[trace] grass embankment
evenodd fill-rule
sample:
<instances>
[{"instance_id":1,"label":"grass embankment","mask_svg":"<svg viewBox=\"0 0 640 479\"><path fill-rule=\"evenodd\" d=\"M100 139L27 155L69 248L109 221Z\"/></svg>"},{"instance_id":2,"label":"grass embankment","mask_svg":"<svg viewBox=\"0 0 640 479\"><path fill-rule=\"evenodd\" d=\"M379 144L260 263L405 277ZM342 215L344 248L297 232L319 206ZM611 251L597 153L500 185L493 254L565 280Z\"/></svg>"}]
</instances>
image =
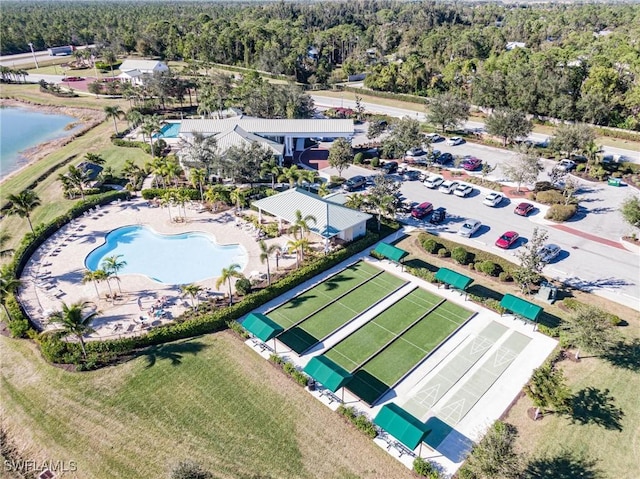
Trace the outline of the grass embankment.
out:
<instances>
[{"instance_id":1,"label":"grass embankment","mask_svg":"<svg viewBox=\"0 0 640 479\"><path fill-rule=\"evenodd\" d=\"M75 155L72 164L78 164L88 152L101 155L105 160L104 168L111 167L117 177L125 162L130 159L141 166L151 157L139 148L126 148L114 146L110 140L110 135L114 133L113 120L107 120L85 134L12 175L3 182L0 191L0 204L4 204L9 195L18 193L31 186L34 181L53 167L53 172L39 182L34 189L41 201L41 206L34 210L30 218L34 225L45 223L69 210L75 200L64 199L58 175L67 171L68 165L55 169L56 165L62 164L66 159ZM72 108L90 108L102 110L103 106L119 104L113 101L91 98L59 98L39 91L36 85L2 85L2 97L9 97L42 105L57 106ZM3 229L11 233L11 238L7 244L8 248L15 248L29 229L26 219L15 216L7 216L3 221ZM118 125L119 130L126 128L126 122L121 120ZM124 102L119 105L124 109Z\"/></svg>"},{"instance_id":2,"label":"grass embankment","mask_svg":"<svg viewBox=\"0 0 640 479\"><path fill-rule=\"evenodd\" d=\"M193 459L221 478L261 477L314 478L339 478L410 477L409 471L319 402L228 333L219 333L149 349L146 353L126 364L90 373L70 373L45 364L33 344L0 337L0 346L3 351L1 413L5 427L21 446L23 457L35 460L75 460L78 465L78 476L86 479L165 477L170 466L180 460Z\"/></svg>"},{"instance_id":3,"label":"grass embankment","mask_svg":"<svg viewBox=\"0 0 640 479\"><path fill-rule=\"evenodd\" d=\"M334 90L318 90L307 92L311 95L315 95L342 99L351 101L355 101L356 96L360 97L364 103L371 103L423 113L425 112L425 108L424 104L384 98L368 95L363 92L358 94L348 91L343 92ZM630 150L636 150L640 151L640 142L615 138L606 136L597 136L596 143L600 145L625 149ZM545 125L534 125L533 132L550 135L554 134L555 128ZM472 115L469 120L484 122L484 116Z\"/></svg>"},{"instance_id":4,"label":"grass embankment","mask_svg":"<svg viewBox=\"0 0 640 479\"><path fill-rule=\"evenodd\" d=\"M535 422L528 418L527 409L534 406L528 398L522 397L511 410L505 420L519 428L517 448L529 457L533 457L539 470L547 470L547 475L542 474L536 477L591 477L625 479L635 479L640 468L640 409L638 405L638 392L640 388L640 319L637 312L594 295L573 291L572 293L579 301L597 306L624 319L628 325L618 328L624 339L626 346L617 351L611 360L594 357L583 357L580 363L565 361L558 363L565 373L568 385L575 396L574 404L578 405L578 412L574 417L546 415L542 421ZM453 265L448 261L426 254L417 243L417 235L410 235L396 245L412 253L405 262L421 261L437 267L443 266L455 269L475 279L473 287L477 293L483 291L487 294L520 293L514 284L490 280L485 276L473 271ZM553 305L543 304L546 313L553 316L562 317L566 314L557 303ZM618 410L623 413L618 419Z\"/></svg>"}]
</instances>

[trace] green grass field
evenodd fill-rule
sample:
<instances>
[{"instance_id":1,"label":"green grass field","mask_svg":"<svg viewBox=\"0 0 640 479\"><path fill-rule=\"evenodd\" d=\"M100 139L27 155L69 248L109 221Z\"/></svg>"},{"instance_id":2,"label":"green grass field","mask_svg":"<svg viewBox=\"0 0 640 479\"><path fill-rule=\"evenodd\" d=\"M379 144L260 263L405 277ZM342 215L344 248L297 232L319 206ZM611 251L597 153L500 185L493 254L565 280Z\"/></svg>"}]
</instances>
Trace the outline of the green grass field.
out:
<instances>
[{"instance_id":1,"label":"green grass field","mask_svg":"<svg viewBox=\"0 0 640 479\"><path fill-rule=\"evenodd\" d=\"M459 306L449 302L445 302L399 337L384 350L356 371L347 388L370 405L388 389L400 379L471 316L470 312Z\"/></svg>"},{"instance_id":2,"label":"green grass field","mask_svg":"<svg viewBox=\"0 0 640 479\"><path fill-rule=\"evenodd\" d=\"M312 314L336 298L381 272L382 271L367 263L361 261L344 269L321 283L299 295L268 313L269 318L284 328L289 328L304 318Z\"/></svg>"},{"instance_id":3,"label":"green grass field","mask_svg":"<svg viewBox=\"0 0 640 479\"><path fill-rule=\"evenodd\" d=\"M383 272L360 285L346 294L292 328L281 334L278 339L299 354L307 349L359 315L403 285L405 281L387 272Z\"/></svg>"},{"instance_id":4,"label":"green grass field","mask_svg":"<svg viewBox=\"0 0 640 479\"><path fill-rule=\"evenodd\" d=\"M348 371L353 371L368 358L397 336L400 332L422 316L428 310L437 304L442 299L420 288L416 288L406 296L363 326L330 349L324 355Z\"/></svg>"},{"instance_id":5,"label":"green grass field","mask_svg":"<svg viewBox=\"0 0 640 479\"><path fill-rule=\"evenodd\" d=\"M284 478L372 479L381 477L408 478L412 475L406 468L327 408L313 399L300 387L228 332L210 335L149 348L127 363L96 371L82 373L68 372L45 363L32 342L0 336L2 355L0 374L2 427L17 446L22 459L37 461L75 461L79 467L77 473L61 476L88 479L169 477L168 471L176 462L190 459L198 462L217 479Z\"/></svg>"}]
</instances>

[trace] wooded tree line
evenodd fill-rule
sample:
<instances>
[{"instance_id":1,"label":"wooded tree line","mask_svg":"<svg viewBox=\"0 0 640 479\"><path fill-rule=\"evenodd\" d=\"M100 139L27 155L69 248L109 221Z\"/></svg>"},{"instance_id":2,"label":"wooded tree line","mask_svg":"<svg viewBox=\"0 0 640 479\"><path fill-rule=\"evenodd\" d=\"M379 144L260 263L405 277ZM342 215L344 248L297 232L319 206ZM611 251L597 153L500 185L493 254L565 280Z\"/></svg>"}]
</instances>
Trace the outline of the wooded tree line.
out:
<instances>
[{"instance_id":1,"label":"wooded tree line","mask_svg":"<svg viewBox=\"0 0 640 479\"><path fill-rule=\"evenodd\" d=\"M421 2L380 1L305 3L278 2L243 5L196 2L149 3L98 2L4 2L0 23L2 34L2 54L27 52L31 41L38 50L57 45L97 43L119 52L229 64L289 75L304 83L324 84L344 78L347 73L370 71L365 84L372 89L430 96L448 91L474 104L489 107L505 107L538 115L634 129L640 129L640 57L637 40L640 36L640 6L632 4L538 5L524 6ZM527 48L505 49L510 41L524 42Z\"/></svg>"}]
</instances>

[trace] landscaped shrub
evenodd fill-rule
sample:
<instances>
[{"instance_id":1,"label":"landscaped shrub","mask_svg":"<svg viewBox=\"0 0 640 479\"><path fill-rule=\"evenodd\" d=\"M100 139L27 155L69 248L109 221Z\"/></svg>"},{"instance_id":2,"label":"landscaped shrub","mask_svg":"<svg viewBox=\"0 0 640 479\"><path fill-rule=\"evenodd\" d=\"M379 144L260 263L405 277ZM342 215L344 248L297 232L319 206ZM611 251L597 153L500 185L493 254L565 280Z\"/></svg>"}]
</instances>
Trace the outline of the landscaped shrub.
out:
<instances>
[{"instance_id":1,"label":"landscaped shrub","mask_svg":"<svg viewBox=\"0 0 640 479\"><path fill-rule=\"evenodd\" d=\"M413 468L414 472L420 476L429 478L430 479L439 479L440 475L438 471L431 462L420 457L416 457L413 463Z\"/></svg>"},{"instance_id":2,"label":"landscaped shrub","mask_svg":"<svg viewBox=\"0 0 640 479\"><path fill-rule=\"evenodd\" d=\"M497 276L499 273L500 267L496 263L492 261L487 260L480 263L480 271L490 276Z\"/></svg>"},{"instance_id":3,"label":"landscaped shrub","mask_svg":"<svg viewBox=\"0 0 640 479\"><path fill-rule=\"evenodd\" d=\"M144 142L123 140L118 138L112 138L112 143L116 146L132 148L139 148L146 152L147 154L151 155L151 148L149 144ZM157 153L157 151L154 152Z\"/></svg>"},{"instance_id":4,"label":"landscaped shrub","mask_svg":"<svg viewBox=\"0 0 640 479\"><path fill-rule=\"evenodd\" d=\"M442 245L438 243L435 239L431 238L429 238L422 242L422 245L425 250L426 251L431 254L435 254L441 247L442 249Z\"/></svg>"},{"instance_id":5,"label":"landscaped shrub","mask_svg":"<svg viewBox=\"0 0 640 479\"><path fill-rule=\"evenodd\" d=\"M545 219L549 219L553 221L562 222L566 221L573 217L577 211L578 206L574 204L568 205L559 204L555 204L550 207L546 215L545 214Z\"/></svg>"},{"instance_id":6,"label":"landscaped shrub","mask_svg":"<svg viewBox=\"0 0 640 479\"><path fill-rule=\"evenodd\" d=\"M252 288L251 282L249 279L245 278L241 278L236 281L235 286L236 290L241 296L245 296L251 292Z\"/></svg>"},{"instance_id":7,"label":"landscaped shrub","mask_svg":"<svg viewBox=\"0 0 640 479\"><path fill-rule=\"evenodd\" d=\"M375 250L371 250L369 255L376 259L381 260L385 259L384 255L381 254Z\"/></svg>"},{"instance_id":8,"label":"landscaped shrub","mask_svg":"<svg viewBox=\"0 0 640 479\"><path fill-rule=\"evenodd\" d=\"M10 330L12 337L17 338L22 338L26 337L29 330L31 329L28 320L24 318L14 319L8 322L8 329Z\"/></svg>"},{"instance_id":9,"label":"landscaped shrub","mask_svg":"<svg viewBox=\"0 0 640 479\"><path fill-rule=\"evenodd\" d=\"M353 161L354 164L358 165L363 163L364 159L364 155L362 152L358 152L360 153L355 154Z\"/></svg>"},{"instance_id":10,"label":"landscaped shrub","mask_svg":"<svg viewBox=\"0 0 640 479\"><path fill-rule=\"evenodd\" d=\"M358 414L356 410L352 406L347 407L340 405L337 410L338 413L346 418L360 430L365 433L368 437L373 438L377 437L377 432L373 424L366 416L362 414Z\"/></svg>"},{"instance_id":11,"label":"landscaped shrub","mask_svg":"<svg viewBox=\"0 0 640 479\"><path fill-rule=\"evenodd\" d=\"M227 326L233 331L242 337L242 338L246 339L250 338L248 333L242 326L238 321L234 320L227 322Z\"/></svg>"},{"instance_id":12,"label":"landscaped shrub","mask_svg":"<svg viewBox=\"0 0 640 479\"><path fill-rule=\"evenodd\" d=\"M579 172L583 172L586 168L586 165L584 164L578 164L575 171L579 173Z\"/></svg>"},{"instance_id":13,"label":"landscaped shrub","mask_svg":"<svg viewBox=\"0 0 640 479\"><path fill-rule=\"evenodd\" d=\"M276 354L272 354L269 356L269 360L275 364L280 365L282 365L284 362L283 358L280 356Z\"/></svg>"},{"instance_id":14,"label":"landscaped shrub","mask_svg":"<svg viewBox=\"0 0 640 479\"><path fill-rule=\"evenodd\" d=\"M505 282L513 280L510 273L506 271L501 271L498 276L500 280L501 281Z\"/></svg>"},{"instance_id":15,"label":"landscaped shrub","mask_svg":"<svg viewBox=\"0 0 640 479\"><path fill-rule=\"evenodd\" d=\"M442 246L439 250L438 248L438 256L444 258L444 257L448 257L450 255L449 250L443 247Z\"/></svg>"},{"instance_id":16,"label":"landscaped shrub","mask_svg":"<svg viewBox=\"0 0 640 479\"><path fill-rule=\"evenodd\" d=\"M415 268L407 267L407 272L417 277L425 280L432 283L436 282L435 277L435 273L425 268Z\"/></svg>"},{"instance_id":17,"label":"landscaped shrub","mask_svg":"<svg viewBox=\"0 0 640 479\"><path fill-rule=\"evenodd\" d=\"M461 265L467 264L468 260L469 254L463 247L457 247L452 250L451 255L451 257L459 264L463 264Z\"/></svg>"},{"instance_id":18,"label":"landscaped shrub","mask_svg":"<svg viewBox=\"0 0 640 479\"><path fill-rule=\"evenodd\" d=\"M171 193L176 195L187 195L191 201L198 201L200 198L200 193L198 189L188 188L148 188L141 191L141 193L143 198L147 200L163 197L166 193Z\"/></svg>"},{"instance_id":19,"label":"landscaped shrub","mask_svg":"<svg viewBox=\"0 0 640 479\"><path fill-rule=\"evenodd\" d=\"M565 198L563 194L559 191L554 189L555 190L551 190L541 191L537 193L535 199L539 202L546 205L564 204Z\"/></svg>"},{"instance_id":20,"label":"landscaped shrub","mask_svg":"<svg viewBox=\"0 0 640 479\"><path fill-rule=\"evenodd\" d=\"M370 163L373 168L378 168L380 165L380 160L378 157L374 157L372 158Z\"/></svg>"},{"instance_id":21,"label":"landscaped shrub","mask_svg":"<svg viewBox=\"0 0 640 479\"><path fill-rule=\"evenodd\" d=\"M581 302L574 298L566 298L562 300L562 304L568 309L572 310L572 311L577 309L582 306L587 306L586 304ZM618 326L623 321L620 317L612 313L606 313L609 320L613 326Z\"/></svg>"}]
</instances>

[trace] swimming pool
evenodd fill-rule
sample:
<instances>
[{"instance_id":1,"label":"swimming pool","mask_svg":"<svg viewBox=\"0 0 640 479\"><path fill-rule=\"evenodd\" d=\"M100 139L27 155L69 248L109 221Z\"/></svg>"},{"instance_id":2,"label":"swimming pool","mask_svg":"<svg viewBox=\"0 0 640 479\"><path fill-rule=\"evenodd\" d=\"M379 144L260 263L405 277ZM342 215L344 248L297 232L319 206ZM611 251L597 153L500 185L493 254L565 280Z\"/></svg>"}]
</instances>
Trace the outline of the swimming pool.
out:
<instances>
[{"instance_id":1,"label":"swimming pool","mask_svg":"<svg viewBox=\"0 0 640 479\"><path fill-rule=\"evenodd\" d=\"M176 122L172 123L167 123L161 128L159 132L153 135L154 138L178 138L180 130L181 124L180 122Z\"/></svg>"},{"instance_id":2,"label":"swimming pool","mask_svg":"<svg viewBox=\"0 0 640 479\"><path fill-rule=\"evenodd\" d=\"M247 266L248 256L246 249L239 244L225 245L217 244L213 236L203 233L193 232L174 235L162 235L144 226L127 226L113 230L107 235L105 244L93 250L85 259L85 267L92 271L99 270L105 258L121 254L120 261L125 261L126 265L118 272L119 276L126 274L141 274L163 284L187 284L219 276L222 269L234 263L240 264L242 270Z\"/></svg>"}]
</instances>

